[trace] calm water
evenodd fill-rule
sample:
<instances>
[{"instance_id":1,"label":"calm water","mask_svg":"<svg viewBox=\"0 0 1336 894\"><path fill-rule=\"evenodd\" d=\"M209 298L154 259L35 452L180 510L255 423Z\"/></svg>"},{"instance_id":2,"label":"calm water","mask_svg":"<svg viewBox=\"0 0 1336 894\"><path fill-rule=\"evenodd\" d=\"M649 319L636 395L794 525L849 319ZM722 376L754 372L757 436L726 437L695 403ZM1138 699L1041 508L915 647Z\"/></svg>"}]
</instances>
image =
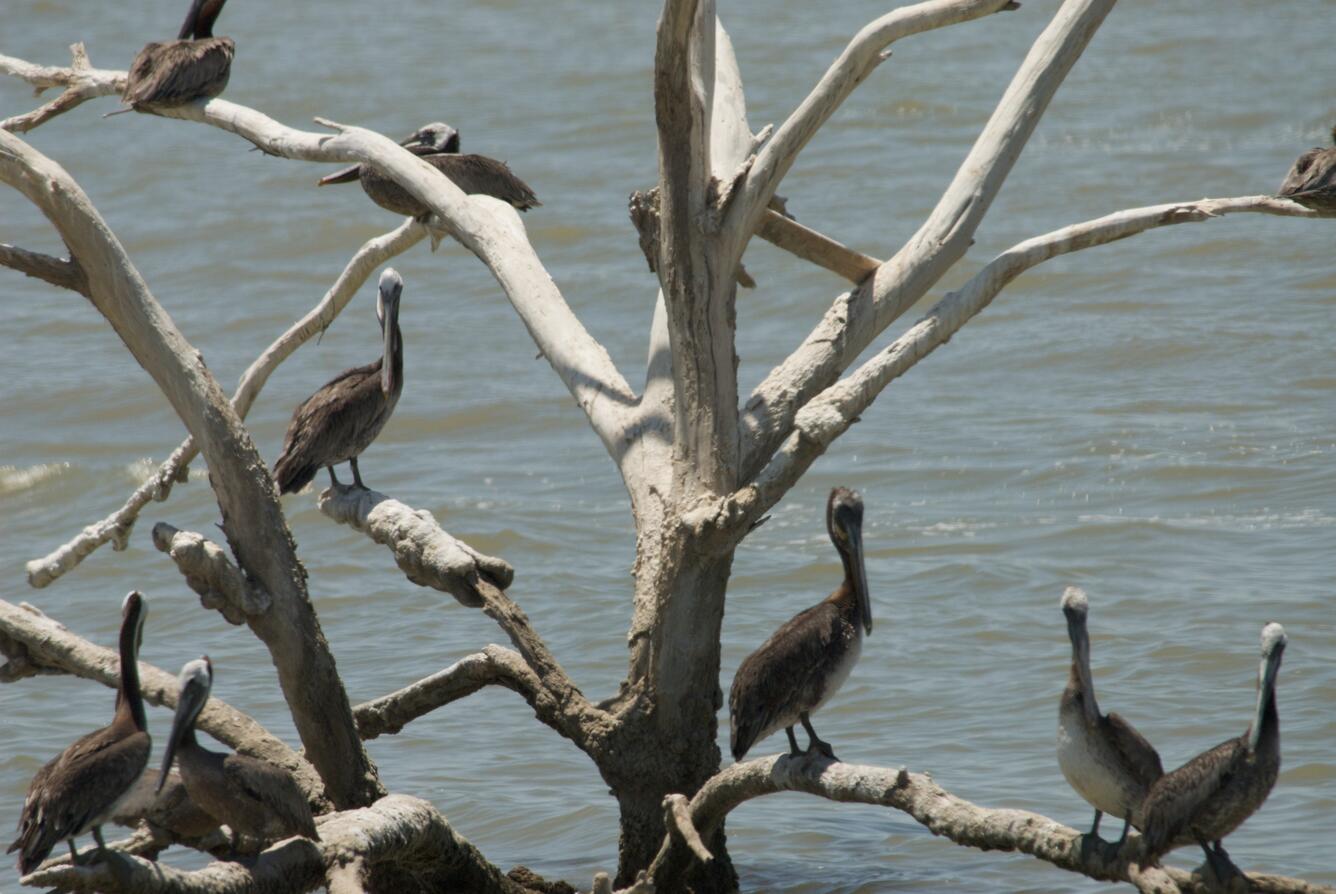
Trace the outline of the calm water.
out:
<instances>
[{"instance_id":1,"label":"calm water","mask_svg":"<svg viewBox=\"0 0 1336 894\"><path fill-rule=\"evenodd\" d=\"M1250 216L1165 230L1051 263L1019 280L942 352L892 387L738 551L725 626L723 679L781 621L829 591L840 571L822 527L822 497L837 482L863 490L876 628L848 685L817 722L847 760L925 770L962 797L1086 824L1091 812L1061 779L1052 748L1068 648L1057 599L1068 583L1090 591L1095 674L1105 706L1129 715L1173 766L1248 724L1262 623L1283 621L1292 638L1280 680L1284 769L1266 808L1228 841L1239 865L1336 883L1336 614L1335 277L1332 224ZM399 135L439 117L460 127L467 149L507 159L545 202L526 218L534 243L571 304L637 383L655 290L626 217L624 198L656 175L649 74L657 5L509 2L470 4L330 2L311 20L290 4L233 2L220 23L240 46L228 97L301 127L317 114ZM395 417L362 465L372 486L435 513L451 531L516 564L516 596L589 696L610 695L624 671L633 541L625 496L609 460L481 265L455 245L431 255L423 244L402 258L408 385ZM1322 142L1333 119L1329 2L1170 4L1129 1L1114 12L1056 100L950 285L1020 238L1126 206L1273 190L1298 151ZM216 692L295 743L267 654L251 635L204 611L148 537L157 520L209 533L217 511L200 476L145 514L125 554L105 549L47 591L28 588L22 566L120 505L141 475L181 439L182 426L100 317L80 298L4 272L6 350L0 353L0 596L31 601L97 643L114 644L120 597L138 587L153 601L142 658L170 670L207 650L217 666ZM135 115L102 121L105 99L40 129L30 138L74 173L119 235L160 300L229 388L259 349L316 301L361 241L398 223L352 188L315 190L325 167L262 157L222 131ZM872 254L889 255L928 212L1056 2L1027 0L1022 11L904 42L808 149L782 189L798 218ZM588 760L501 690L471 697L369 746L389 788L431 798L490 858L582 883L615 864L615 805ZM937 840L900 814L788 795L753 802L732 814L729 839L747 890L794 892L1065 890L1094 885L1028 858L963 850ZM310 492L285 501L323 624L354 702L376 697L502 637L482 615L405 582L383 549L318 514ZM828 9L799 2L720 3L738 50L755 127L784 118L846 40L886 4L851 0ZM0 51L55 64L82 38L97 66L122 67L145 40L174 34L184 2L132 0L110 14L75 0L6 0ZM0 689L0 825L14 822L29 776L53 753L109 716L111 693L81 681L48 679ZM746 260L762 287L739 299L741 377L745 394L817 321L841 283L759 243ZM250 417L260 452L273 461L291 407L336 372L377 353L370 286L318 345L301 350L273 379ZM2 240L54 252L60 245L13 191L1 191ZM31 108L30 90L1 81L0 116ZM153 734L162 742L171 718L153 710Z\"/></svg>"}]
</instances>

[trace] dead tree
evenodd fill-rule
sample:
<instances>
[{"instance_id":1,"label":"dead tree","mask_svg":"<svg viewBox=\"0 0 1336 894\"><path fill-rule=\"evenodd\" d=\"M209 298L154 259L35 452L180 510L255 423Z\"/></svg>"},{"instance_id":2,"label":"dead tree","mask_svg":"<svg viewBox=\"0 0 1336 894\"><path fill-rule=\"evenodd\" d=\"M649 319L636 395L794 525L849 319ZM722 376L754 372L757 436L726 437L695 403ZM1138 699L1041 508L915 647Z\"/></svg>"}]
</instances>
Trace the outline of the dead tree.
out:
<instances>
[{"instance_id":1,"label":"dead tree","mask_svg":"<svg viewBox=\"0 0 1336 894\"><path fill-rule=\"evenodd\" d=\"M714 0L664 0L653 69L660 179L631 208L660 287L642 387L636 390L566 304L512 209L486 197L467 196L432 168L380 134L320 120L333 134L302 132L223 98L162 112L168 117L224 129L284 159L371 164L433 209L432 229L448 232L487 266L540 351L568 389L623 477L637 534L627 673L610 698L595 703L576 687L510 593L511 567L449 536L429 516L375 492L341 488L321 495L322 512L385 545L410 581L448 593L464 607L480 608L508 635L512 648L489 646L404 689L355 708L348 703L306 591L305 577L272 486L242 421L274 366L329 323L377 265L420 242L428 227L411 221L360 248L320 304L255 361L231 401L152 295L123 248L68 173L15 136L96 97L119 93L125 73L94 69L78 44L70 68L46 67L0 55L0 73L64 91L51 103L0 123L0 176L44 213L69 249L67 260L0 245L0 264L87 296L166 395L191 435L118 511L28 567L31 584L46 587L104 543L123 544L149 499L164 499L192 457L202 452L223 517L226 546L159 524L152 536L207 606L252 629L269 648L306 752L301 758L239 713L218 706L200 724L231 745L298 769L322 816L322 844L276 846L249 869L233 865L163 875L135 857L104 867L42 869L30 881L64 890L302 890L466 886L473 890L519 891L422 801L385 792L359 740L397 731L417 717L492 684L516 691L544 723L589 755L618 801L621 817L618 884L717 891L737 886L720 831L727 810L749 797L786 789L895 807L963 845L1021 851L1092 878L1130 880L1143 890L1192 890L1198 882L1182 873L1138 869L1128 856L1083 852L1077 832L1034 814L980 808L909 772L785 758L761 758L723 770L716 742L722 616L734 551L750 531L889 384L945 342L1019 274L1050 258L1161 227L1246 212L1315 218L1298 204L1266 196L1208 199L1124 210L1029 239L1005 251L859 367L854 360L958 262L1057 89L1113 5L1113 0L1068 0L1034 43L960 169L916 234L882 262L787 220L775 194L801 151L900 39L1016 8L1010 0L930 0L891 11L858 31L808 95L778 128L752 133L730 37L716 22ZM833 299L823 319L750 395L738 394L735 302L742 258L754 233L848 278L853 286ZM9 659L5 680L54 670L112 682L111 659L34 612L0 603L0 643ZM149 673L150 700L171 702L170 685ZM1256 877L1271 890L1317 890L1294 880Z\"/></svg>"}]
</instances>

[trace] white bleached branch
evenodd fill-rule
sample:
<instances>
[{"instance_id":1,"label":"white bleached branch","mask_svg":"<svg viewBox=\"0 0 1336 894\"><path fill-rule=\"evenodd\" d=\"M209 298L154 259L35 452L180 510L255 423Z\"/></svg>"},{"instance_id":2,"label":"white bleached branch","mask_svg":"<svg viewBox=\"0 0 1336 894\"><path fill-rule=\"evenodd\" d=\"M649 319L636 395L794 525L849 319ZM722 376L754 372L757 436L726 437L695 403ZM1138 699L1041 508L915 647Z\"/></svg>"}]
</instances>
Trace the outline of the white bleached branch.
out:
<instances>
[{"instance_id":1,"label":"white bleached branch","mask_svg":"<svg viewBox=\"0 0 1336 894\"><path fill-rule=\"evenodd\" d=\"M0 74L16 77L33 85L37 95L46 89L54 87L66 88L57 98L28 113L10 117L0 122L0 129L18 133L26 132L90 99L106 95L119 95L124 89L126 72L93 69L83 42L71 45L72 62L69 68L34 65L20 59L0 54Z\"/></svg>"},{"instance_id":2,"label":"white bleached branch","mask_svg":"<svg viewBox=\"0 0 1336 894\"><path fill-rule=\"evenodd\" d=\"M841 372L894 320L927 292L966 252L978 226L1052 98L1116 0L1068 0L1036 40L988 122L931 215L912 238L861 287L839 297L803 343L756 387L747 401L739 421L743 442L740 481L750 481L791 431L795 414L814 396L836 381Z\"/></svg>"}]
</instances>

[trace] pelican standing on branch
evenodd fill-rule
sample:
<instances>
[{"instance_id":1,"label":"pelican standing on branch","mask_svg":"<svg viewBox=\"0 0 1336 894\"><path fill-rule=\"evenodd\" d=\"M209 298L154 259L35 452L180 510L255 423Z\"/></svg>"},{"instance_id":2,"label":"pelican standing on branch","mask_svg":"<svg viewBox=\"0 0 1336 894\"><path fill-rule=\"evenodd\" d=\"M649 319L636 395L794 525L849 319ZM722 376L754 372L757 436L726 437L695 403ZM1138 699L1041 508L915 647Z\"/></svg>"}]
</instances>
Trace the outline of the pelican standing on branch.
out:
<instances>
[{"instance_id":1,"label":"pelican standing on branch","mask_svg":"<svg viewBox=\"0 0 1336 894\"><path fill-rule=\"evenodd\" d=\"M422 126L400 144L441 172L466 194L485 194L504 201L521 211L541 205L531 189L502 162L483 155L460 155L460 138L456 129L441 121ZM367 164L359 164L323 177L316 183L320 186L359 180L366 194L378 205L397 214L413 217L424 223L433 215L431 209L394 181Z\"/></svg>"},{"instance_id":2,"label":"pelican standing on branch","mask_svg":"<svg viewBox=\"0 0 1336 894\"><path fill-rule=\"evenodd\" d=\"M238 850L241 835L245 834L267 842L299 835L314 840L319 839L309 804L294 777L284 769L249 756L211 751L201 746L195 736L195 721L209 698L213 676L212 664L207 655L186 664L181 671L178 703L159 778L158 791L162 791L174 760L179 760L182 781L192 801L216 820L231 827L233 852Z\"/></svg>"},{"instance_id":3,"label":"pelican standing on branch","mask_svg":"<svg viewBox=\"0 0 1336 894\"><path fill-rule=\"evenodd\" d=\"M39 770L29 787L19 823L17 839L8 847L8 852L20 851L18 867L26 875L43 862L60 839L67 839L73 863L80 863L73 839L91 830L101 856L108 852L99 829L113 814L141 777L149 760L150 746L136 663L147 606L143 595L131 591L123 602L123 619L119 634L120 678L112 723L79 739Z\"/></svg>"},{"instance_id":4,"label":"pelican standing on branch","mask_svg":"<svg viewBox=\"0 0 1336 894\"><path fill-rule=\"evenodd\" d=\"M1222 847L1222 841L1262 805L1276 782L1280 765L1280 735L1275 693L1276 680L1287 638L1282 625L1269 622L1261 632L1261 662L1259 668L1255 716L1249 728L1241 735L1200 754L1154 783L1142 807L1144 822L1144 862L1153 862L1176 846L1196 841L1205 852L1207 863L1221 881L1241 874Z\"/></svg>"},{"instance_id":5,"label":"pelican standing on branch","mask_svg":"<svg viewBox=\"0 0 1336 894\"><path fill-rule=\"evenodd\" d=\"M228 83L235 46L232 38L212 36L212 27L227 0L193 0L177 40L163 43L153 42L143 47L130 65L122 98L127 108L119 110L153 111L154 107L178 106L200 99L207 99L220 95Z\"/></svg>"},{"instance_id":6,"label":"pelican standing on branch","mask_svg":"<svg viewBox=\"0 0 1336 894\"><path fill-rule=\"evenodd\" d=\"M858 493L839 486L830 493L826 512L827 530L844 564L844 581L828 598L793 617L741 663L730 690L730 744L734 759L741 760L751 746L782 727L786 730L792 755L802 755L792 728L800 721L809 737L808 754L814 749L835 760L831 746L818 738L809 717L839 689L859 657L863 635L872 631L871 608L863 557L862 536L863 501Z\"/></svg>"},{"instance_id":7,"label":"pelican standing on branch","mask_svg":"<svg viewBox=\"0 0 1336 894\"><path fill-rule=\"evenodd\" d=\"M1068 587L1059 603L1065 616L1072 649L1072 660L1067 685L1060 699L1057 745L1058 762L1067 782L1096 810L1089 836L1097 837L1101 815L1106 812L1125 821L1117 844L1121 846L1131 825L1142 826L1139 808L1150 787L1163 773L1161 761L1155 749L1133 726L1116 713L1101 714L1096 700L1090 665L1090 642L1086 624L1088 605L1086 594L1078 588Z\"/></svg>"},{"instance_id":8,"label":"pelican standing on branch","mask_svg":"<svg viewBox=\"0 0 1336 894\"><path fill-rule=\"evenodd\" d=\"M326 384L296 408L285 436L281 454L274 467L274 476L281 493L297 492L311 481L322 466L327 468L333 485L340 486L332 466L345 461L350 463L356 486L364 488L356 459L375 439L388 420L402 392L404 353L403 339L398 320L403 280L394 268L387 268L379 279L377 314L383 335L383 355L373 363L348 369Z\"/></svg>"}]
</instances>

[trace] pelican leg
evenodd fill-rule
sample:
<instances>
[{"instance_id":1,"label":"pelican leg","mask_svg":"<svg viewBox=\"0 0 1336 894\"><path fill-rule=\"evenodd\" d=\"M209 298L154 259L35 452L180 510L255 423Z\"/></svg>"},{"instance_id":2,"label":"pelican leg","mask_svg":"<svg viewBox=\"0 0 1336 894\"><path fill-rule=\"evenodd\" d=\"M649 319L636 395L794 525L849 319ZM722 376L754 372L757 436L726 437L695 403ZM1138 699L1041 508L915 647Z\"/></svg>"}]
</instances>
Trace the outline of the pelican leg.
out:
<instances>
[{"instance_id":1,"label":"pelican leg","mask_svg":"<svg viewBox=\"0 0 1336 894\"><path fill-rule=\"evenodd\" d=\"M820 739L811 724L807 712L800 713L800 719L803 726L809 737L809 741L808 752L810 753L814 748L822 754L833 760L838 760L834 753L830 744Z\"/></svg>"},{"instance_id":2,"label":"pelican leg","mask_svg":"<svg viewBox=\"0 0 1336 894\"><path fill-rule=\"evenodd\" d=\"M94 838L97 844L99 853L99 857L103 857L108 850L100 830L100 826L94 826L91 831Z\"/></svg>"},{"instance_id":3,"label":"pelican leg","mask_svg":"<svg viewBox=\"0 0 1336 894\"><path fill-rule=\"evenodd\" d=\"M1129 832L1131 824L1130 817L1130 813L1125 819L1124 827L1120 836L1115 845L1119 848L1125 842Z\"/></svg>"},{"instance_id":4,"label":"pelican leg","mask_svg":"<svg viewBox=\"0 0 1336 894\"><path fill-rule=\"evenodd\" d=\"M804 753L799 749L793 728L794 727L790 726L785 728L785 730L789 740L791 749L790 754L792 756L800 756Z\"/></svg>"},{"instance_id":5,"label":"pelican leg","mask_svg":"<svg viewBox=\"0 0 1336 894\"><path fill-rule=\"evenodd\" d=\"M357 458L353 457L349 461L353 473L355 485L359 488L363 489L367 489L362 481L358 467Z\"/></svg>"},{"instance_id":6,"label":"pelican leg","mask_svg":"<svg viewBox=\"0 0 1336 894\"><path fill-rule=\"evenodd\" d=\"M329 465L327 468L331 481L332 486L336 488L340 487L340 483L337 478L334 471L333 465Z\"/></svg>"},{"instance_id":7,"label":"pelican leg","mask_svg":"<svg viewBox=\"0 0 1336 894\"><path fill-rule=\"evenodd\" d=\"M75 844L75 839L71 836L67 841L71 856L71 863L76 866L79 865L79 856Z\"/></svg>"},{"instance_id":8,"label":"pelican leg","mask_svg":"<svg viewBox=\"0 0 1336 894\"><path fill-rule=\"evenodd\" d=\"M1088 834L1094 837L1098 837L1098 831L1101 819L1103 814L1101 810L1096 809L1094 815L1092 826Z\"/></svg>"}]
</instances>

